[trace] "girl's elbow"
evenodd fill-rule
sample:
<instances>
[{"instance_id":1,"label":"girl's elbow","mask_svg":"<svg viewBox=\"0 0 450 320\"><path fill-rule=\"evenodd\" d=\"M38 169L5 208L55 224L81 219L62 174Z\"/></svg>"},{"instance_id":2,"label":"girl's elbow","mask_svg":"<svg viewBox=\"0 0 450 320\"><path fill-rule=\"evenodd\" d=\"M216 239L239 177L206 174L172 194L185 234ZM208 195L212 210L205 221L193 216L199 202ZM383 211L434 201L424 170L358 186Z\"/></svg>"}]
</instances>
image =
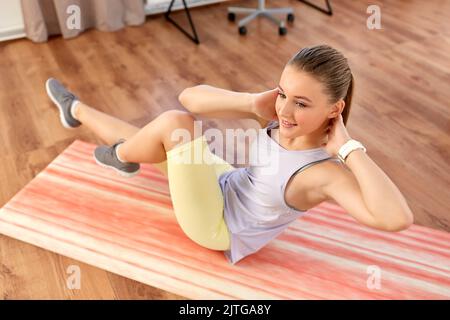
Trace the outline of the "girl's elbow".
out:
<instances>
[{"instance_id":1,"label":"girl's elbow","mask_svg":"<svg viewBox=\"0 0 450 320\"><path fill-rule=\"evenodd\" d=\"M411 210L408 208L403 214L404 220L403 225L403 229L401 230L409 228L414 222L414 216Z\"/></svg>"},{"instance_id":2,"label":"girl's elbow","mask_svg":"<svg viewBox=\"0 0 450 320\"><path fill-rule=\"evenodd\" d=\"M405 230L409 228L414 222L413 214L411 213L405 213L397 216L401 216L403 217L395 222L384 223L382 224L381 225L379 229L385 231L393 232L397 232Z\"/></svg>"},{"instance_id":3,"label":"girl's elbow","mask_svg":"<svg viewBox=\"0 0 450 320\"><path fill-rule=\"evenodd\" d=\"M193 99L192 88L186 88L180 94L179 93L178 100L181 104L184 107L189 111L193 113L197 113L198 112L197 107L198 107L198 103L193 103Z\"/></svg>"},{"instance_id":4,"label":"girl's elbow","mask_svg":"<svg viewBox=\"0 0 450 320\"><path fill-rule=\"evenodd\" d=\"M184 105L185 105L187 101L188 95L189 92L188 92L190 88L188 88L184 89L178 96L178 99L181 104Z\"/></svg>"},{"instance_id":5,"label":"girl's elbow","mask_svg":"<svg viewBox=\"0 0 450 320\"><path fill-rule=\"evenodd\" d=\"M397 232L405 230L409 228L412 224L413 223L401 223L403 224L399 224L386 227L387 228L383 230L385 231L392 232Z\"/></svg>"}]
</instances>

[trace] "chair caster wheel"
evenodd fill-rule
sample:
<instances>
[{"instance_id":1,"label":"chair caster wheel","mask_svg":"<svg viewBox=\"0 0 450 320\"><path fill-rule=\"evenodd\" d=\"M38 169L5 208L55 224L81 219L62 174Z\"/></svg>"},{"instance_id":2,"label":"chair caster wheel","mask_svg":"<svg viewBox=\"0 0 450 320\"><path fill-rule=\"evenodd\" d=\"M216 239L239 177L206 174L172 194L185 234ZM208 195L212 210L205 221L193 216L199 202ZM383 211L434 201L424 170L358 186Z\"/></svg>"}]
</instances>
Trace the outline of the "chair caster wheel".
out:
<instances>
[{"instance_id":1,"label":"chair caster wheel","mask_svg":"<svg viewBox=\"0 0 450 320\"><path fill-rule=\"evenodd\" d=\"M228 15L228 20L234 22L236 18L236 17L235 13L229 12Z\"/></svg>"},{"instance_id":2,"label":"chair caster wheel","mask_svg":"<svg viewBox=\"0 0 450 320\"><path fill-rule=\"evenodd\" d=\"M247 31L246 27L244 26L243 26L239 28L239 34L242 35L246 35Z\"/></svg>"},{"instance_id":3,"label":"chair caster wheel","mask_svg":"<svg viewBox=\"0 0 450 320\"><path fill-rule=\"evenodd\" d=\"M291 23L294 22L295 18L295 16L291 13L290 12L287 16L287 21Z\"/></svg>"},{"instance_id":4,"label":"chair caster wheel","mask_svg":"<svg viewBox=\"0 0 450 320\"><path fill-rule=\"evenodd\" d=\"M280 27L279 30L279 35L280 35L282 36L287 34L287 28L285 27Z\"/></svg>"}]
</instances>

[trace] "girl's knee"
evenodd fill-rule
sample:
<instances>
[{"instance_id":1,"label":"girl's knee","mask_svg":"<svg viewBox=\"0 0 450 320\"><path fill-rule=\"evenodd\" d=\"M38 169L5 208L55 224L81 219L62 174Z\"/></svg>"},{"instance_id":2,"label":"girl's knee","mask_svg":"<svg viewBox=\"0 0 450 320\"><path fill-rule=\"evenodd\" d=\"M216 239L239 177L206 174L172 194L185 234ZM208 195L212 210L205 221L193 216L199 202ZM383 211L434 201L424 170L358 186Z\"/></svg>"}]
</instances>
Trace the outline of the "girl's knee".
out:
<instances>
[{"instance_id":1,"label":"girl's knee","mask_svg":"<svg viewBox=\"0 0 450 320\"><path fill-rule=\"evenodd\" d=\"M195 118L191 113L179 110L169 110L160 115L160 116L164 122L164 134L162 140L162 142L167 152L168 151L179 145L186 143L195 139L195 122L194 124Z\"/></svg>"},{"instance_id":2,"label":"girl's knee","mask_svg":"<svg viewBox=\"0 0 450 320\"><path fill-rule=\"evenodd\" d=\"M168 110L159 115L159 116L168 126L175 127L189 127L193 126L194 121L196 120L194 115L186 111L174 109L170 110Z\"/></svg>"}]
</instances>

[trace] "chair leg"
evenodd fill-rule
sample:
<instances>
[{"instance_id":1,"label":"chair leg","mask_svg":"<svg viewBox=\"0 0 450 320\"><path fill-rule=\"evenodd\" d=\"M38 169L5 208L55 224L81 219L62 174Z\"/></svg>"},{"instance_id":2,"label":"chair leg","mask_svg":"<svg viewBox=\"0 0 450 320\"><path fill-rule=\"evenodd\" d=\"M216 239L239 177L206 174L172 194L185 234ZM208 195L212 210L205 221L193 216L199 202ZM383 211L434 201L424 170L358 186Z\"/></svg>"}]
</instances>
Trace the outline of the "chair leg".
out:
<instances>
[{"instance_id":1,"label":"chair leg","mask_svg":"<svg viewBox=\"0 0 450 320\"><path fill-rule=\"evenodd\" d=\"M169 6L168 10L165 14L165 18L173 24L189 38L198 45L200 42L190 15L189 9L186 4L185 0L182 0L184 7L186 13L192 30L194 34L194 37L188 33L170 17L171 10L175 0L172 0Z\"/></svg>"},{"instance_id":2,"label":"chair leg","mask_svg":"<svg viewBox=\"0 0 450 320\"><path fill-rule=\"evenodd\" d=\"M304 3L326 14L331 16L333 13L331 5L330 0L325 0L326 2L327 10L324 9L320 7L315 4L311 3L306 0L299 0L299 1Z\"/></svg>"}]
</instances>

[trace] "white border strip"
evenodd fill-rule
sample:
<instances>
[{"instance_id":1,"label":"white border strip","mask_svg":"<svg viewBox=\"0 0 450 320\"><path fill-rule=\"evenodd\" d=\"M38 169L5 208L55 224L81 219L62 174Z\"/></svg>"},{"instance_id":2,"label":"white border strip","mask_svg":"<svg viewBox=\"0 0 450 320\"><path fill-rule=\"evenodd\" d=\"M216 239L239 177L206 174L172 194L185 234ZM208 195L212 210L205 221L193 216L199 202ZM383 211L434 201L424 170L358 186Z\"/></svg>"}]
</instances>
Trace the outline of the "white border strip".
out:
<instances>
[{"instance_id":1,"label":"white border strip","mask_svg":"<svg viewBox=\"0 0 450 320\"><path fill-rule=\"evenodd\" d=\"M0 29L0 41L4 41L16 39L25 37L26 36L24 26L22 25L16 25L8 28L4 28Z\"/></svg>"}]
</instances>

